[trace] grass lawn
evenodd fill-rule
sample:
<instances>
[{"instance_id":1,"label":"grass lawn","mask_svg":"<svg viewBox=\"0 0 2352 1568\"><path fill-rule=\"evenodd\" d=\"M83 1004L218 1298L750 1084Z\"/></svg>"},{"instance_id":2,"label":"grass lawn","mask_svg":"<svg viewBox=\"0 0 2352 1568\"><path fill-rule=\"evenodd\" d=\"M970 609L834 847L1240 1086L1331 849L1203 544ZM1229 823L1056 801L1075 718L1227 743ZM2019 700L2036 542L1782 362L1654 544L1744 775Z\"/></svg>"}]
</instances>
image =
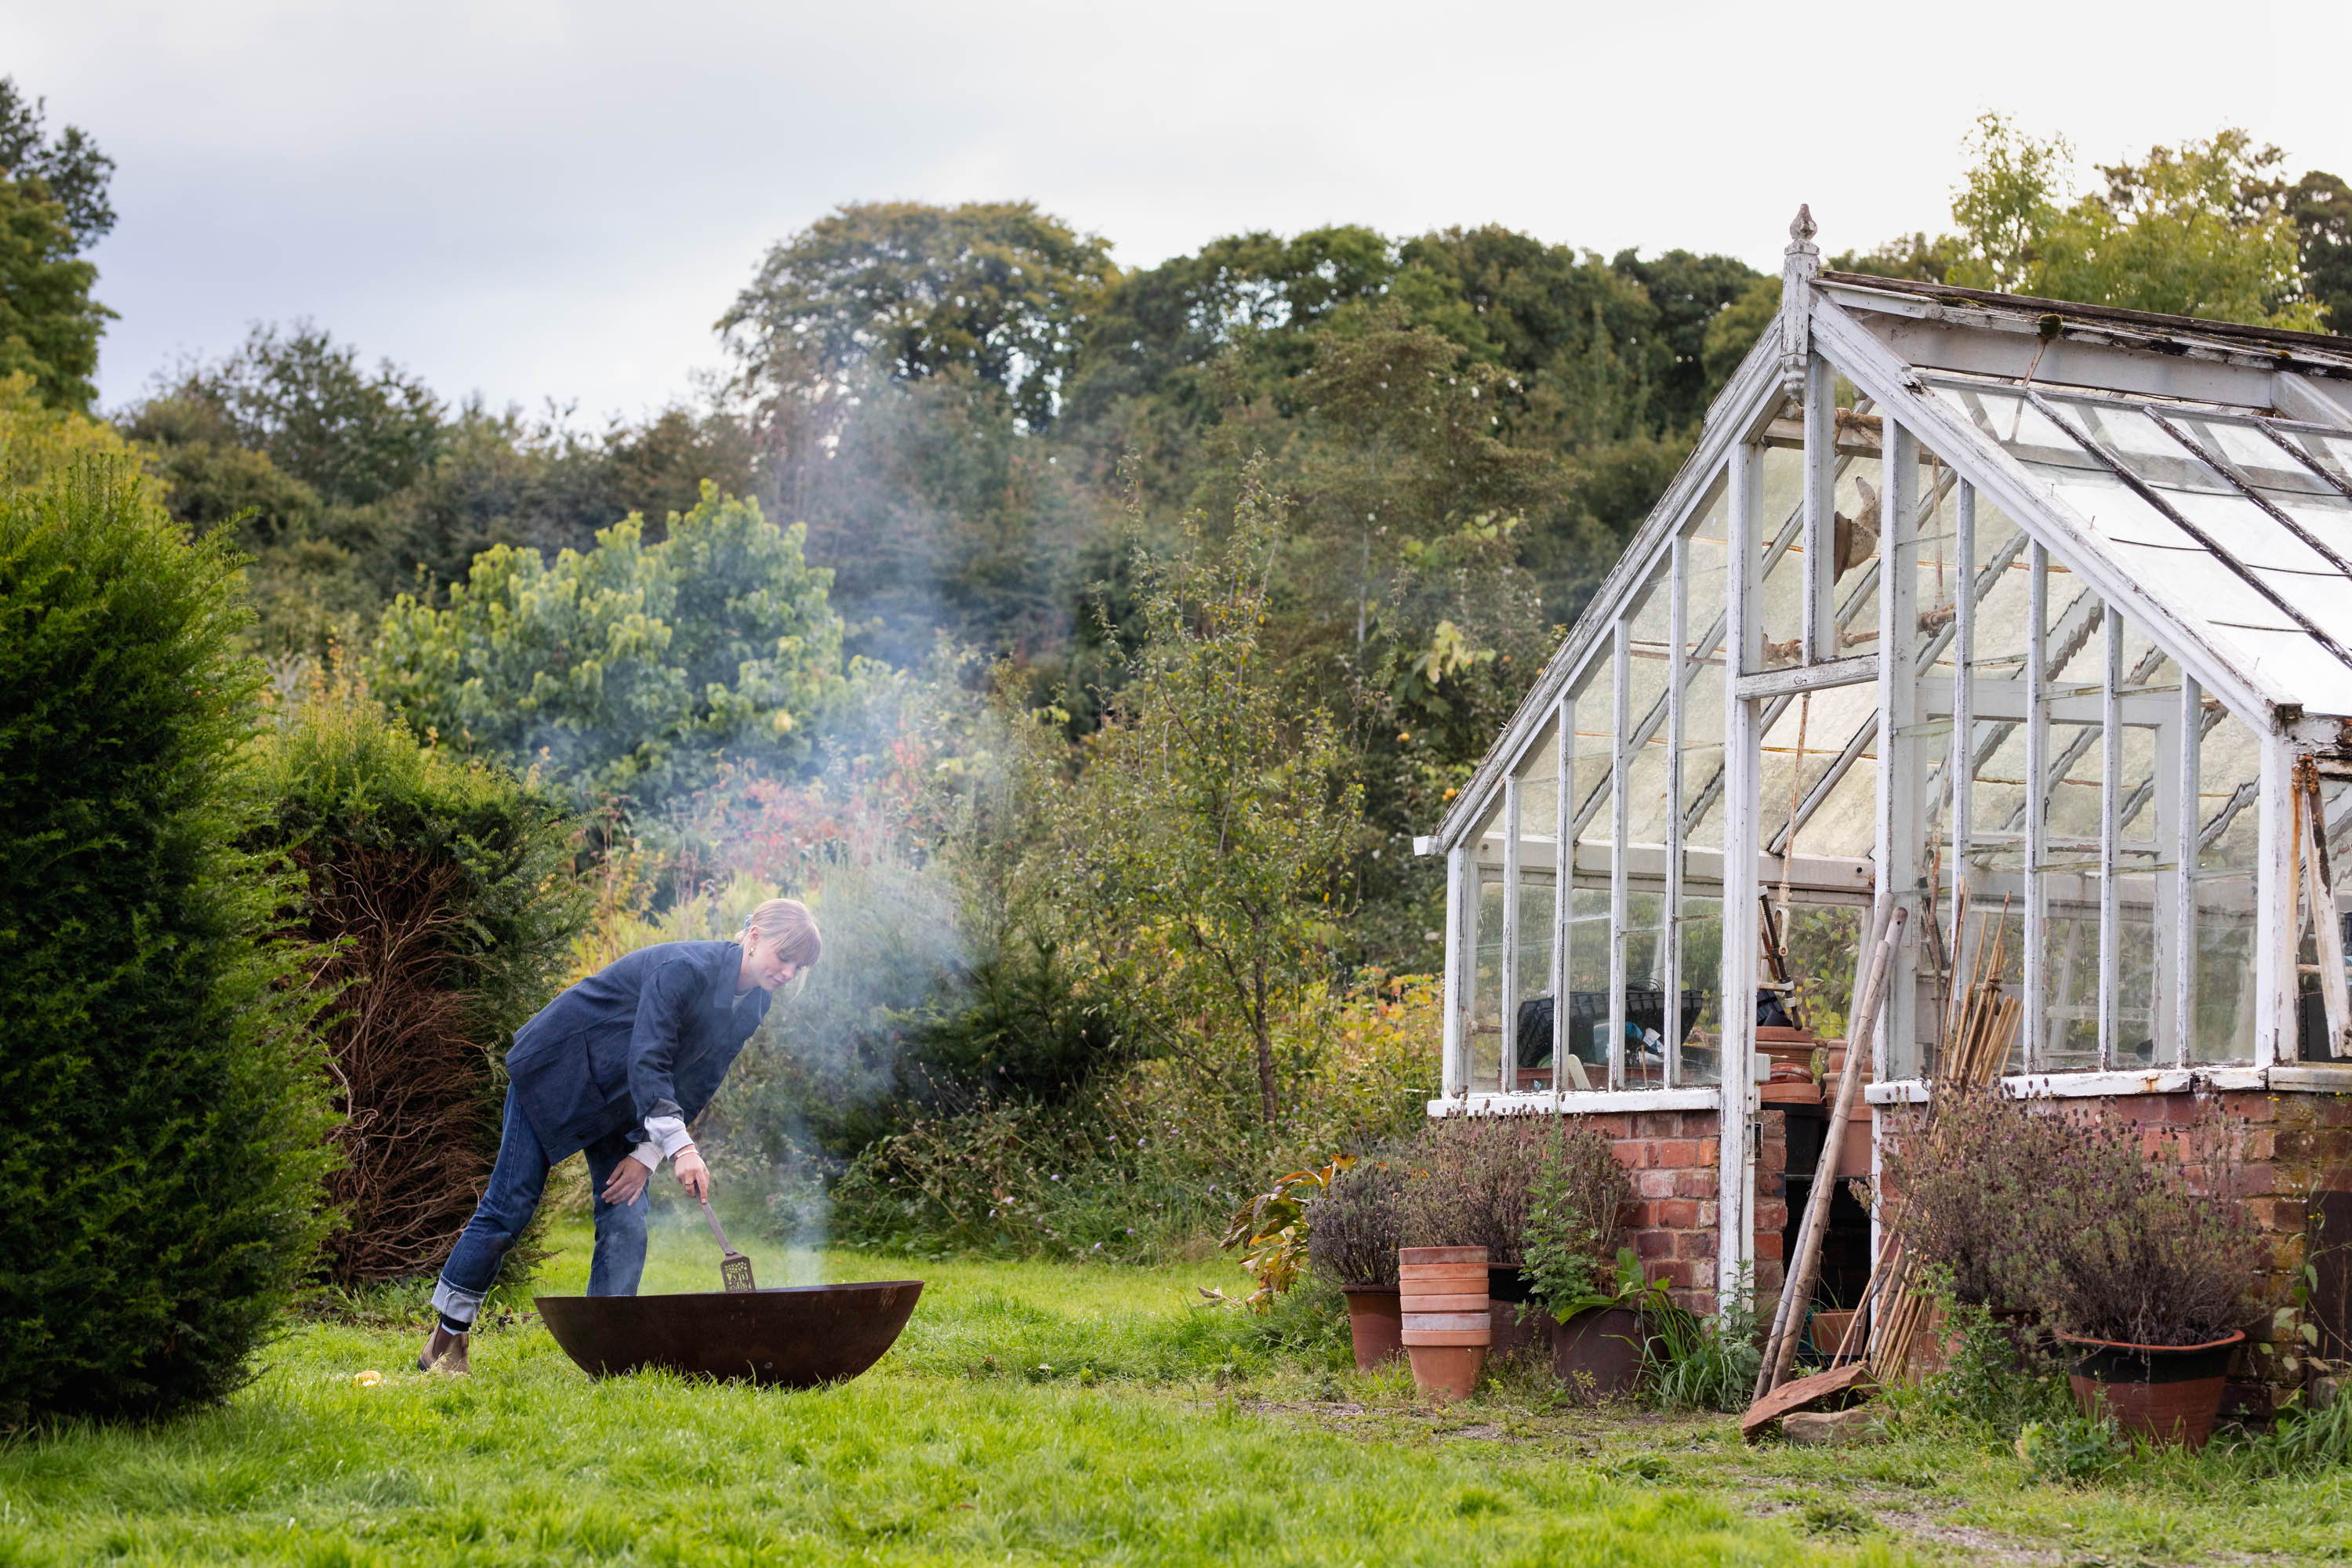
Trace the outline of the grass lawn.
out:
<instances>
[{"instance_id":1,"label":"grass lawn","mask_svg":"<svg viewBox=\"0 0 2352 1568\"><path fill-rule=\"evenodd\" d=\"M416 1335L327 1325L303 1326L268 1352L263 1374L226 1406L152 1430L73 1429L0 1448L0 1564L236 1562L308 1564L1071 1562L1559 1564L2285 1562L2352 1557L2352 1489L2342 1477L2245 1484L2218 1462L2145 1462L2098 1489L2042 1487L1986 1445L1919 1435L1853 1450L1744 1449L1729 1419L1571 1408L1528 1377L1443 1411L1416 1400L1402 1376L1357 1377L1292 1313L1286 1327L1197 1306L1196 1284L1235 1285L1229 1263L1156 1269L898 1260L836 1252L821 1258L827 1279L925 1278L927 1293L899 1346L861 1380L798 1394L646 1377L592 1384L531 1323L480 1335L471 1379L425 1378L407 1369ZM647 1290L716 1288L715 1250L690 1232L657 1235ZM546 1278L551 1289L576 1290L585 1269L586 1235L572 1229ZM768 1283L787 1277L774 1248L754 1247Z\"/></svg>"}]
</instances>

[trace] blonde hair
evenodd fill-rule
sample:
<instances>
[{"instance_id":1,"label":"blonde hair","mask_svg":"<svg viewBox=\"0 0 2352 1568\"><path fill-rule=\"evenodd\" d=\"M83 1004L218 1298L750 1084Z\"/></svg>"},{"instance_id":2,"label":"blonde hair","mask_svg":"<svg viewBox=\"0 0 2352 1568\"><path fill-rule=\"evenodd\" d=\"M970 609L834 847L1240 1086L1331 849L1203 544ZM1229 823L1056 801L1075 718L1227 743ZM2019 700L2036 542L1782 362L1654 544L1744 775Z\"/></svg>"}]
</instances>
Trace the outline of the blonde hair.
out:
<instances>
[{"instance_id":1,"label":"blonde hair","mask_svg":"<svg viewBox=\"0 0 2352 1568\"><path fill-rule=\"evenodd\" d=\"M769 939L777 957L803 970L815 963L822 953L823 942L821 932L809 909L801 901L789 899L772 899L759 904L748 918L742 931L746 937L756 936Z\"/></svg>"}]
</instances>

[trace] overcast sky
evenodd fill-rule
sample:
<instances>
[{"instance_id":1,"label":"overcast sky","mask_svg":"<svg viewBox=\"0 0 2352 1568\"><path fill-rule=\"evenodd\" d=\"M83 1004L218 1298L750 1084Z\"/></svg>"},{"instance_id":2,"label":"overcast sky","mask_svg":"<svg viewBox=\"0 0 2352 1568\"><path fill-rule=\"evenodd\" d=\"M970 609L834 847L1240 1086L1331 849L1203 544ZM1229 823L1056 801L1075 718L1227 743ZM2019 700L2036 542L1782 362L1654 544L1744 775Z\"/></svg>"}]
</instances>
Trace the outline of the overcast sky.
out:
<instances>
[{"instance_id":1,"label":"overcast sky","mask_svg":"<svg viewBox=\"0 0 2352 1568\"><path fill-rule=\"evenodd\" d=\"M1147 265L1228 232L1360 221L1392 234L1494 221L1580 247L1720 250L1773 268L1796 203L1810 200L1831 251L1943 223L1964 132L1987 107L2073 139L2085 166L2234 123L2286 148L2294 164L2352 174L2352 121L2335 82L2352 58L2352 6L2336 0L2055 0L2000 9L1713 3L1404 5L1201 0L1160 5L889 0L839 4L488 0L385 4L0 0L0 68L116 157L119 228L96 252L101 298L121 315L104 340L102 400L119 405L180 354L222 353L255 321L304 318L423 374L444 395L576 402L583 421L657 407L720 359L710 328L769 245L848 200L1025 198L1113 242L1122 266Z\"/></svg>"}]
</instances>

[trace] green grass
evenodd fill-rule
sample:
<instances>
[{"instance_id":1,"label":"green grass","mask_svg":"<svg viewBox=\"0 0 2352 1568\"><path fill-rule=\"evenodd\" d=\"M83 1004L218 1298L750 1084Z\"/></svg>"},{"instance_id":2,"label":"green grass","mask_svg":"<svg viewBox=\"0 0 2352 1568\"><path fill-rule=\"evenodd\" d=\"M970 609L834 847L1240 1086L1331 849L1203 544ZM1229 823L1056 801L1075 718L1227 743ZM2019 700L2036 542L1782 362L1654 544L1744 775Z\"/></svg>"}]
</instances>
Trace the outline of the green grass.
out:
<instances>
[{"instance_id":1,"label":"green grass","mask_svg":"<svg viewBox=\"0 0 2352 1568\"><path fill-rule=\"evenodd\" d=\"M2054 1489L2030 1482L2016 1458L1945 1434L1836 1453L1743 1448L1727 1419L1571 1408L1533 1377L1512 1378L1451 1410L1418 1402L1402 1376L1357 1377L1329 1328L1303 1305L1266 1320L1198 1306L1197 1286L1237 1284L1229 1262L1149 1269L891 1259L835 1252L820 1260L828 1279L923 1277L927 1294L899 1346L865 1378L821 1393L765 1392L651 1376L592 1384L530 1323L481 1334L471 1379L428 1379L405 1369L415 1335L314 1322L269 1352L262 1375L226 1406L156 1428L73 1428L0 1447L0 1565L127 1563L752 1564L775 1563L1883 1563L2001 1558L2071 1563L2328 1559L2345 1553L2352 1497L2340 1479L2225 1486L2212 1465L2145 1463L2102 1489ZM714 1289L716 1263L706 1238L675 1231L658 1237L647 1289ZM586 1237L567 1229L548 1284L577 1289ZM755 1253L767 1283L789 1278L781 1256Z\"/></svg>"}]
</instances>

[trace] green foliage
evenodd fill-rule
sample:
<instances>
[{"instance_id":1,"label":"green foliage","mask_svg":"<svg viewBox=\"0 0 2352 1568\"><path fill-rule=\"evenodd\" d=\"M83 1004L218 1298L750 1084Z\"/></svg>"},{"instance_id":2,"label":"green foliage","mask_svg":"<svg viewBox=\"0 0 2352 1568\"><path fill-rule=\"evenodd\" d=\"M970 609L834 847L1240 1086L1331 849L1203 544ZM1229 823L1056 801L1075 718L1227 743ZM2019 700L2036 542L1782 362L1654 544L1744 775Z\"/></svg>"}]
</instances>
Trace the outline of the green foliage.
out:
<instances>
[{"instance_id":1,"label":"green foliage","mask_svg":"<svg viewBox=\"0 0 2352 1568\"><path fill-rule=\"evenodd\" d=\"M1346 778L1346 752L1328 715L1287 689L1263 642L1283 515L1252 469L1222 549L1193 530L1176 557L1141 562L1143 637L1115 709L1088 744L1085 768L1075 786L1041 804L1053 826L1053 848L1035 870L1053 890L1052 905L1111 987L1152 998L1163 1017L1201 1019L1210 1049L1241 1047L1250 1064L1263 1127L1273 1130L1295 1085L1284 1084L1274 1040L1290 994L1326 984L1338 913L1331 877L1355 828L1360 795Z\"/></svg>"},{"instance_id":2,"label":"green foliage","mask_svg":"<svg viewBox=\"0 0 2352 1568\"><path fill-rule=\"evenodd\" d=\"M417 731L545 773L583 797L616 796L643 810L713 780L720 755L776 769L806 761L818 723L844 691L840 622L826 600L828 574L804 563L800 531L772 527L753 502L723 499L708 485L694 510L669 519L667 539L647 544L642 520L631 517L600 532L594 550L562 552L551 565L536 552L499 546L478 557L466 584L451 585L445 608L404 595L384 615L371 666L373 686Z\"/></svg>"},{"instance_id":3,"label":"green foliage","mask_svg":"<svg viewBox=\"0 0 2352 1568\"><path fill-rule=\"evenodd\" d=\"M1233 1214L1220 1245L1227 1249L1246 1248L1241 1266L1257 1281L1257 1288L1244 1304L1260 1310L1299 1280L1307 1266L1312 1214L1317 1202L1329 1192L1335 1178L1356 1163L1354 1157L1342 1155L1318 1168L1295 1170L1277 1178L1266 1191L1249 1195Z\"/></svg>"},{"instance_id":4,"label":"green foliage","mask_svg":"<svg viewBox=\"0 0 2352 1568\"><path fill-rule=\"evenodd\" d=\"M2311 170L2285 194L2297 229L2305 289L2313 301L2324 310L2328 331L2352 333L2352 187L2334 174Z\"/></svg>"},{"instance_id":5,"label":"green foliage","mask_svg":"<svg viewBox=\"0 0 2352 1568\"><path fill-rule=\"evenodd\" d=\"M361 363L358 350L307 321L288 328L257 324L243 345L216 364L190 366L163 395L202 405L238 440L331 502L356 506L373 504L415 482L430 466L442 437L442 405L421 379L384 360L371 371Z\"/></svg>"},{"instance_id":6,"label":"green foliage","mask_svg":"<svg viewBox=\"0 0 2352 1568\"><path fill-rule=\"evenodd\" d=\"M2077 1413L2068 1413L2026 1423L2013 1444L2018 1457L2025 1462L2033 1479L2046 1483L2065 1484L2096 1481L2111 1474L2119 1465L2121 1444L2118 1430L2111 1418L2094 1419Z\"/></svg>"},{"instance_id":7,"label":"green foliage","mask_svg":"<svg viewBox=\"0 0 2352 1568\"><path fill-rule=\"evenodd\" d=\"M2002 115L1981 117L1971 142L1973 163L1952 209L1960 234L1948 275L1955 284L2164 312L2312 330L2321 325L2320 308L2305 296L2301 232L2276 169L2284 157L2276 148L2257 146L2244 132L2227 128L2206 141L2153 147L2143 162L2099 167L2105 189L2074 196L2066 189L2072 153L2063 138L2042 142L2021 133Z\"/></svg>"},{"instance_id":8,"label":"green foliage","mask_svg":"<svg viewBox=\"0 0 2352 1568\"><path fill-rule=\"evenodd\" d=\"M219 542L188 542L163 513L146 479L106 431L11 404L0 426L0 921L1 1089L24 1131L0 1155L14 1209L0 1251L0 1423L69 1414L151 1415L219 1397L238 1384L313 1258L324 1222L317 1201L327 1162L325 1087L299 952L271 939L287 890L258 859L236 848L253 816L235 770L255 728L257 670L236 653L243 619L233 562Z\"/></svg>"},{"instance_id":9,"label":"green foliage","mask_svg":"<svg viewBox=\"0 0 2352 1568\"><path fill-rule=\"evenodd\" d=\"M46 131L46 100L26 97L13 77L0 78L0 177L22 183L37 182L45 196L60 207L78 251L86 250L112 229L116 216L107 192L116 164L81 128L68 125L52 139Z\"/></svg>"},{"instance_id":10,"label":"green foliage","mask_svg":"<svg viewBox=\"0 0 2352 1568\"><path fill-rule=\"evenodd\" d=\"M1650 1289L1632 1251L1619 1247L1624 1207L1636 1199L1631 1177L1615 1157L1612 1141L1583 1119L1562 1118L1547 1143L1529 1191L1522 1237L1522 1267L1532 1283L1535 1296L1560 1323L1595 1306L1635 1304ZM1615 1284L1609 1283L1607 1269L1614 1254Z\"/></svg>"},{"instance_id":11,"label":"green foliage","mask_svg":"<svg viewBox=\"0 0 2352 1568\"><path fill-rule=\"evenodd\" d=\"M333 1065L339 1163L327 1192L342 1222L326 1254L326 1275L340 1286L428 1273L438 1266L469 1214L499 1144L505 1040L557 991L572 940L587 921L587 900L571 871L572 823L562 805L499 768L423 746L362 692L320 688L290 706L259 748L254 779L268 805L249 841L290 858L304 879L300 927L322 953L312 985L337 1004L326 1037Z\"/></svg>"},{"instance_id":12,"label":"green foliage","mask_svg":"<svg viewBox=\"0 0 2352 1568\"><path fill-rule=\"evenodd\" d=\"M1650 1398L1665 1409L1734 1411L1748 1405L1761 1364L1760 1324L1752 1296L1743 1282L1714 1316L1702 1317L1676 1305L1651 1310L1645 1321L1652 1333L1644 1347L1644 1380Z\"/></svg>"},{"instance_id":13,"label":"green foliage","mask_svg":"<svg viewBox=\"0 0 2352 1568\"><path fill-rule=\"evenodd\" d=\"M801 396L856 387L869 370L907 382L960 370L1005 393L1027 427L1039 430L1052 422L1061 381L1072 365L1085 307L1111 271L1108 247L1025 203L968 203L952 208L900 202L847 205L769 252L757 276L719 324L733 337L749 378L775 395Z\"/></svg>"},{"instance_id":14,"label":"green foliage","mask_svg":"<svg viewBox=\"0 0 2352 1568\"><path fill-rule=\"evenodd\" d=\"M37 182L0 179L0 375L23 374L32 376L45 402L58 408L85 410L94 397L99 336L113 312L89 297L96 268L78 257L74 234L64 210Z\"/></svg>"}]
</instances>

